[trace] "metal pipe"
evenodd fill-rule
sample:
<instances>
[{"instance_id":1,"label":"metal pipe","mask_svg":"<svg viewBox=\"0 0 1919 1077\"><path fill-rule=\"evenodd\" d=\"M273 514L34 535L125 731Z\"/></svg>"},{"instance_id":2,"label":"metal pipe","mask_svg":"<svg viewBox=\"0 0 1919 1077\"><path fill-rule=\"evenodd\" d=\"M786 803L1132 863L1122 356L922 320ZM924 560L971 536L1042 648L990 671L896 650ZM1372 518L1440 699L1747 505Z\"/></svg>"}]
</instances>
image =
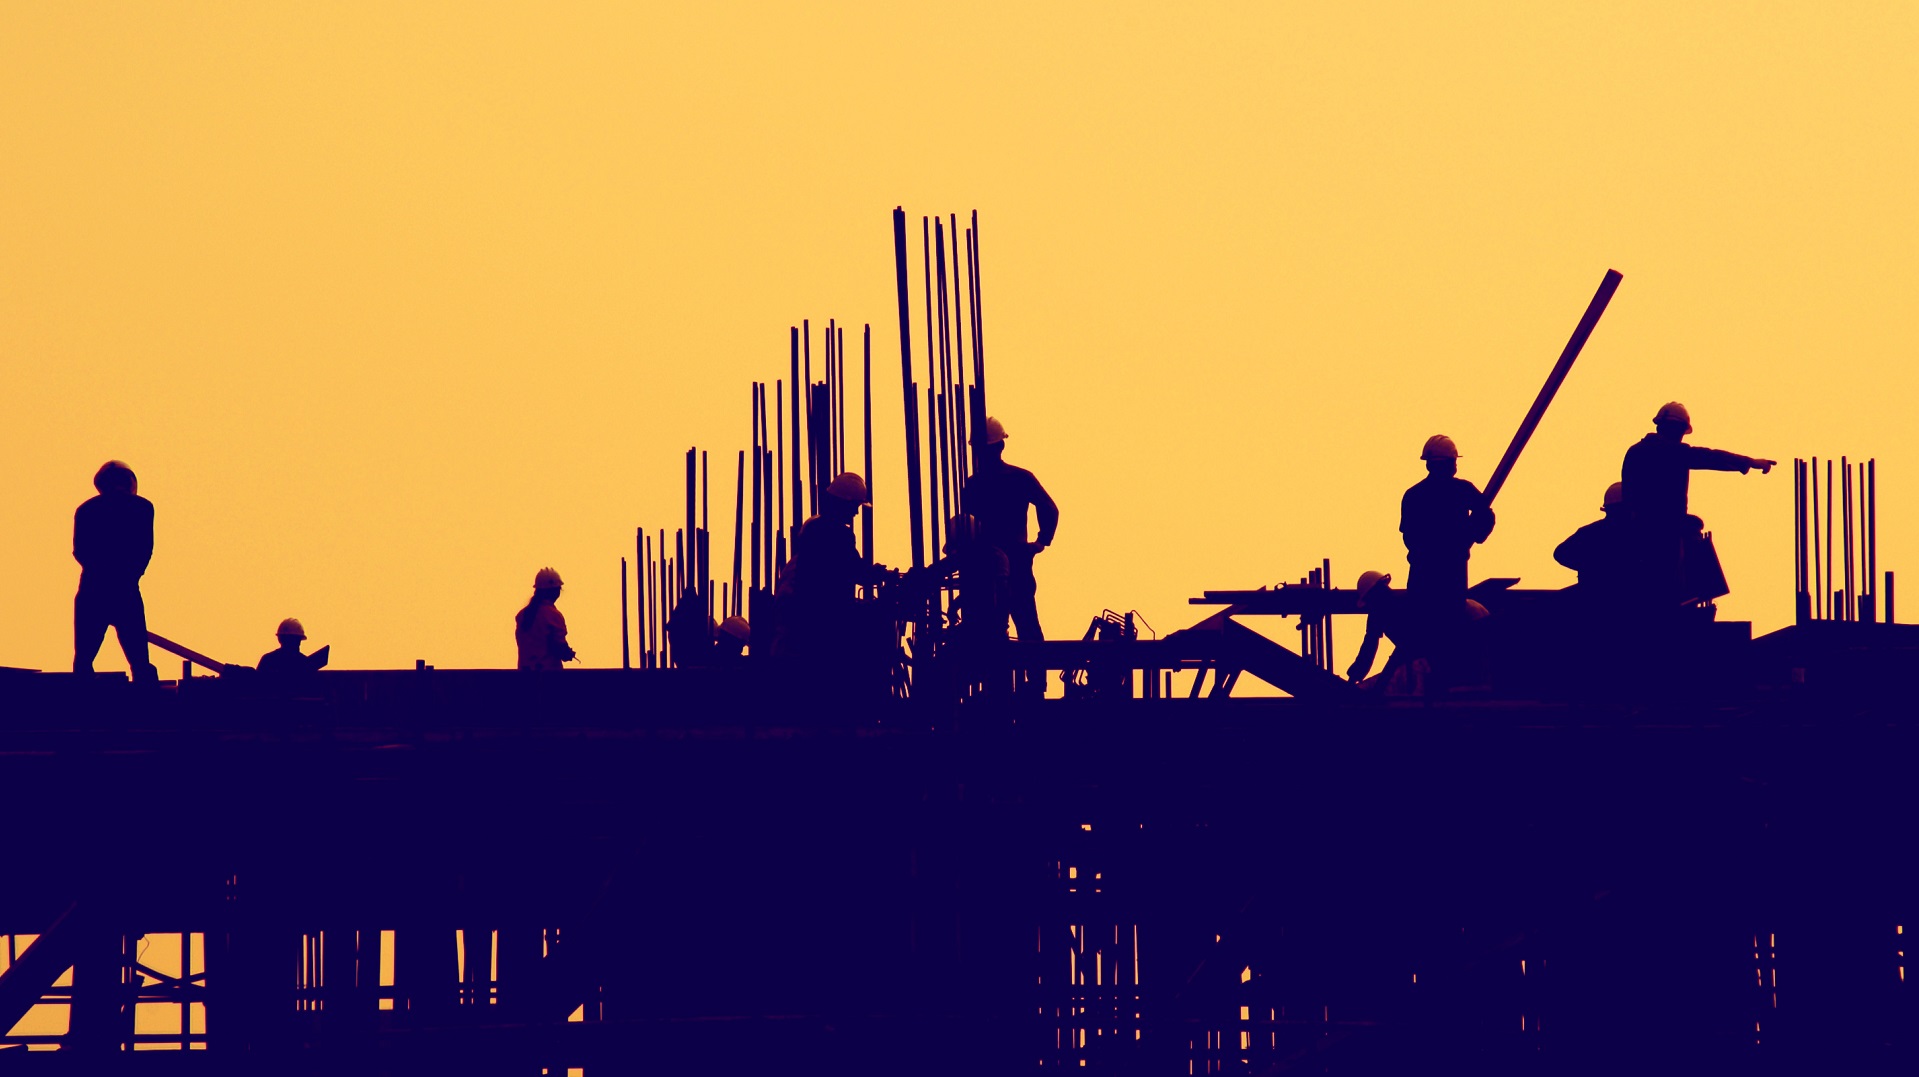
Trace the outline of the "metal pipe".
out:
<instances>
[{"instance_id":1,"label":"metal pipe","mask_svg":"<svg viewBox=\"0 0 1919 1077\"><path fill-rule=\"evenodd\" d=\"M1814 619L1823 619L1824 594L1824 579L1822 565L1820 483L1819 478L1818 459L1815 455L1810 462L1811 581L1813 588L1811 606Z\"/></svg>"},{"instance_id":2,"label":"metal pipe","mask_svg":"<svg viewBox=\"0 0 1919 1077\"><path fill-rule=\"evenodd\" d=\"M795 388L791 401L791 511L792 515L790 534L796 538L802 517L804 503L801 472L803 457L801 451L801 397L804 391L800 368L800 330L796 327L790 327L790 382Z\"/></svg>"},{"instance_id":3,"label":"metal pipe","mask_svg":"<svg viewBox=\"0 0 1919 1077\"><path fill-rule=\"evenodd\" d=\"M1869 585L1876 585L1879 578L1877 564L1876 467L1876 458L1870 458L1866 465L1867 531L1868 541L1866 574ZM1879 605L1880 594L1875 590L1875 606Z\"/></svg>"},{"instance_id":4,"label":"metal pipe","mask_svg":"<svg viewBox=\"0 0 1919 1077\"><path fill-rule=\"evenodd\" d=\"M623 555L620 559L620 582L622 645L622 669L631 669L630 629L630 610L627 579L628 561Z\"/></svg>"},{"instance_id":5,"label":"metal pipe","mask_svg":"<svg viewBox=\"0 0 1919 1077\"><path fill-rule=\"evenodd\" d=\"M872 491L875 481L873 469L872 394L872 368L871 325L865 324L862 335L863 351L862 400L863 406L863 474L867 481L869 492L869 504L862 508L862 549L866 563L870 565L874 563L874 541L875 523Z\"/></svg>"},{"instance_id":6,"label":"metal pipe","mask_svg":"<svg viewBox=\"0 0 1919 1077\"><path fill-rule=\"evenodd\" d=\"M1483 495L1489 504L1496 497L1597 323L1605 311L1622 278L1616 270L1609 268L1563 351L1488 482Z\"/></svg>"},{"instance_id":7,"label":"metal pipe","mask_svg":"<svg viewBox=\"0 0 1919 1077\"><path fill-rule=\"evenodd\" d=\"M745 517L744 513L746 450L739 450L736 465L736 507L731 585L732 591L732 602L730 613L739 615L741 585L743 578L744 537Z\"/></svg>"},{"instance_id":8,"label":"metal pipe","mask_svg":"<svg viewBox=\"0 0 1919 1077\"><path fill-rule=\"evenodd\" d=\"M1834 619L1836 613L1832 596L1835 582L1833 572L1833 521L1834 503L1833 462L1828 458L1826 479L1825 544L1825 582L1827 619Z\"/></svg>"}]
</instances>

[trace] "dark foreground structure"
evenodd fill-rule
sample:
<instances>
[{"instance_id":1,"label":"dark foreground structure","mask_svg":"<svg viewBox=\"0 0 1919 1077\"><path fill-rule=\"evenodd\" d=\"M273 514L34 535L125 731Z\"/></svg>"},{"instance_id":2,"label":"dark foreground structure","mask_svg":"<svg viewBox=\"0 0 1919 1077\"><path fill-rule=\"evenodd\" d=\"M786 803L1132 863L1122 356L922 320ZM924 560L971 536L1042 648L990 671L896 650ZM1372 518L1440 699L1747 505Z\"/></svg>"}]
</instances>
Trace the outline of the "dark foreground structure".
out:
<instances>
[{"instance_id":1,"label":"dark foreground structure","mask_svg":"<svg viewBox=\"0 0 1919 1077\"><path fill-rule=\"evenodd\" d=\"M1919 627L1815 622L1730 648L1710 696L1514 698L1467 690L1416 698L1230 699L993 697L809 707L813 686L779 671L323 672L295 698L232 679L197 678L158 689L54 674L0 674L0 788L11 825L0 927L16 933L0 988L0 1020L20 1024L0 1060L47 1072L418 1073L986 1073L1066 1070L1135 1073L1910 1072L1919 1042L1919 998L1904 956L1919 913L1911 694ZM1108 644L1109 670L1167 665L1146 640Z\"/></svg>"}]
</instances>

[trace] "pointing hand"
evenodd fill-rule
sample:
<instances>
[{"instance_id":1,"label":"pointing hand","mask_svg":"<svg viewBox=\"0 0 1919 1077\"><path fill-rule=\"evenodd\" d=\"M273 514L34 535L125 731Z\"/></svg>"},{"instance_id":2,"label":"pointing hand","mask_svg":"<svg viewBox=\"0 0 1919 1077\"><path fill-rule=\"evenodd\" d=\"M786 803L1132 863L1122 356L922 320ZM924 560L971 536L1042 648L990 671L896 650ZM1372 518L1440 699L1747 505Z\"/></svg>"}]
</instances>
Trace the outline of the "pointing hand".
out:
<instances>
[{"instance_id":1,"label":"pointing hand","mask_svg":"<svg viewBox=\"0 0 1919 1077\"><path fill-rule=\"evenodd\" d=\"M1752 458L1751 463L1752 467L1760 470L1762 474L1769 474L1772 467L1776 466L1777 461L1759 458Z\"/></svg>"}]
</instances>

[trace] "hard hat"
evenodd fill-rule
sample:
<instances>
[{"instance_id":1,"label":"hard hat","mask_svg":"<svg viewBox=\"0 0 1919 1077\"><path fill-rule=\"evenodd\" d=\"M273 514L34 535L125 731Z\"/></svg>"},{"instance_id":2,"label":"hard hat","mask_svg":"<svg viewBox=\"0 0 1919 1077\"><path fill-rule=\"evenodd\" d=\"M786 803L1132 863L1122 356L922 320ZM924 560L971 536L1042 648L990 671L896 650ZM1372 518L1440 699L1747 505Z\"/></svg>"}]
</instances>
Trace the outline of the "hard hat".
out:
<instances>
[{"instance_id":1,"label":"hard hat","mask_svg":"<svg viewBox=\"0 0 1919 1077\"><path fill-rule=\"evenodd\" d=\"M742 616L736 614L727 616L719 626L719 631L743 642L750 641L750 626L748 621Z\"/></svg>"},{"instance_id":2,"label":"hard hat","mask_svg":"<svg viewBox=\"0 0 1919 1077\"><path fill-rule=\"evenodd\" d=\"M544 567L537 572L533 583L534 589L553 588L563 587L563 582L558 572L550 567Z\"/></svg>"},{"instance_id":3,"label":"hard hat","mask_svg":"<svg viewBox=\"0 0 1919 1077\"><path fill-rule=\"evenodd\" d=\"M1623 503L1624 497L1623 482L1614 482L1605 490L1602 501L1602 509L1610 509Z\"/></svg>"},{"instance_id":4,"label":"hard hat","mask_svg":"<svg viewBox=\"0 0 1919 1077\"><path fill-rule=\"evenodd\" d=\"M1373 571L1366 571L1361 574L1356 585L1357 596L1363 600L1371 589L1381 583L1390 584L1392 578L1390 574Z\"/></svg>"},{"instance_id":5,"label":"hard hat","mask_svg":"<svg viewBox=\"0 0 1919 1077\"><path fill-rule=\"evenodd\" d=\"M849 471L841 473L830 482L825 490L826 495L858 505L870 503L868 490L865 482L860 475Z\"/></svg>"},{"instance_id":6,"label":"hard hat","mask_svg":"<svg viewBox=\"0 0 1919 1077\"><path fill-rule=\"evenodd\" d=\"M1000 420L992 417L987 417L983 428L975 432L974 440L979 444L988 445L1002 443L1009 436Z\"/></svg>"},{"instance_id":7,"label":"hard hat","mask_svg":"<svg viewBox=\"0 0 1919 1077\"><path fill-rule=\"evenodd\" d=\"M123 490L128 493L137 493L137 478L129 465L117 460L109 460L99 468L93 480L96 489L102 493L112 490Z\"/></svg>"},{"instance_id":8,"label":"hard hat","mask_svg":"<svg viewBox=\"0 0 1919 1077\"><path fill-rule=\"evenodd\" d=\"M1671 422L1684 423L1686 427L1686 433L1692 433L1692 426L1688 410L1683 404L1673 401L1665 404L1659 409L1654 418L1654 423Z\"/></svg>"},{"instance_id":9,"label":"hard hat","mask_svg":"<svg viewBox=\"0 0 1919 1077\"><path fill-rule=\"evenodd\" d=\"M1425 442L1420 458L1426 460L1445 458L1458 459L1460 454L1451 438L1445 435L1434 435Z\"/></svg>"},{"instance_id":10,"label":"hard hat","mask_svg":"<svg viewBox=\"0 0 1919 1077\"><path fill-rule=\"evenodd\" d=\"M305 639L306 635L302 623L296 618L289 617L281 621L276 632L277 636L285 637L290 636Z\"/></svg>"},{"instance_id":11,"label":"hard hat","mask_svg":"<svg viewBox=\"0 0 1919 1077\"><path fill-rule=\"evenodd\" d=\"M963 513L951 517L946 524L947 541L945 545L945 552L950 553L954 551L954 540L969 543L978 538L978 524L975 516Z\"/></svg>"},{"instance_id":12,"label":"hard hat","mask_svg":"<svg viewBox=\"0 0 1919 1077\"><path fill-rule=\"evenodd\" d=\"M1477 601L1469 598L1465 602L1467 620L1472 621L1477 621L1490 615L1489 611L1484 605Z\"/></svg>"}]
</instances>

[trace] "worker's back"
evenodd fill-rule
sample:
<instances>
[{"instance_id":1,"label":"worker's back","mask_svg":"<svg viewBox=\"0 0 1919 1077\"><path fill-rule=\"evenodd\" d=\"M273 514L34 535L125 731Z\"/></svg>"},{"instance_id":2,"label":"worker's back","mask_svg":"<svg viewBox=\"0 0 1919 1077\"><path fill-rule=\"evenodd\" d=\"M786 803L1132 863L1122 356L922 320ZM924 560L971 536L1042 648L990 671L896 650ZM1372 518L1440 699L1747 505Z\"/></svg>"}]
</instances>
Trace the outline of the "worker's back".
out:
<instances>
[{"instance_id":1,"label":"worker's back","mask_svg":"<svg viewBox=\"0 0 1919 1077\"><path fill-rule=\"evenodd\" d=\"M74 555L90 581L100 583L125 583L135 581L144 573L153 552L154 507L150 501L135 494L115 491L99 494L81 504L75 514Z\"/></svg>"},{"instance_id":2,"label":"worker's back","mask_svg":"<svg viewBox=\"0 0 1919 1077\"><path fill-rule=\"evenodd\" d=\"M1491 530L1491 515L1483 496L1474 484L1456 476L1429 475L1403 494L1401 528L1411 562L1426 558L1467 558L1474 543L1482 541Z\"/></svg>"},{"instance_id":3,"label":"worker's back","mask_svg":"<svg viewBox=\"0 0 1919 1077\"><path fill-rule=\"evenodd\" d=\"M1032 556L1028 527L1028 506L1037 506L1043 514L1050 510L1057 516L1052 500L1031 471L1000 461L983 465L981 470L968 479L963 492L964 509L978 519L982 539L1005 552L1013 562L1031 562ZM1046 520L1041 520L1042 530L1047 529Z\"/></svg>"},{"instance_id":4,"label":"worker's back","mask_svg":"<svg viewBox=\"0 0 1919 1077\"><path fill-rule=\"evenodd\" d=\"M518 670L560 670L572 651L566 646L567 626L563 615L552 603L544 603L522 613L516 620L516 641L518 652Z\"/></svg>"}]
</instances>

